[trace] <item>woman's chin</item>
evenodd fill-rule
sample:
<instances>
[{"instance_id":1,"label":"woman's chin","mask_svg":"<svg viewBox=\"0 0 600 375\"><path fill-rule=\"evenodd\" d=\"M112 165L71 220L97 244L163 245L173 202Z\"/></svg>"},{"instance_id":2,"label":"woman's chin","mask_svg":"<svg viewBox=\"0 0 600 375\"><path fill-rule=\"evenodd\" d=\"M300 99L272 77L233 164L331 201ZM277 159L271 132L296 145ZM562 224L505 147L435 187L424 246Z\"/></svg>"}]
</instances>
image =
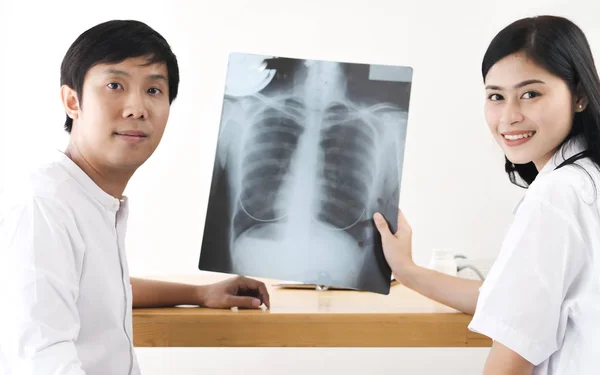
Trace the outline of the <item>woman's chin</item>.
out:
<instances>
[{"instance_id":1,"label":"woman's chin","mask_svg":"<svg viewBox=\"0 0 600 375\"><path fill-rule=\"evenodd\" d=\"M507 159L512 163L516 165L519 164L527 164L531 162L532 162L532 158L527 156L528 155L522 155L508 154L509 153L505 154Z\"/></svg>"}]
</instances>

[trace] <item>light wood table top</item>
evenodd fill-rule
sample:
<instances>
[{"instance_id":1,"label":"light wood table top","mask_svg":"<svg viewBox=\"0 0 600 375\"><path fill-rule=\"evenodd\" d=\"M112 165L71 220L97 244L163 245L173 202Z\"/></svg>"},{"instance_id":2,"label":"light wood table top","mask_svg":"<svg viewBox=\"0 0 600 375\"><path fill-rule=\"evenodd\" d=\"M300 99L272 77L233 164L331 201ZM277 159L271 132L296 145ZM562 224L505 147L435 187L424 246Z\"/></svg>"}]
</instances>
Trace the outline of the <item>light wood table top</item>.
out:
<instances>
[{"instance_id":1,"label":"light wood table top","mask_svg":"<svg viewBox=\"0 0 600 375\"><path fill-rule=\"evenodd\" d=\"M273 286L278 280L260 279L267 285L270 294L271 310L239 310L190 307L133 309L134 346L139 347L486 347L491 346L491 339L467 330L471 317L427 298L399 284L392 285L389 296L357 291L284 289ZM151 279L198 284L206 284L233 277L229 275L202 272L197 276L155 277Z\"/></svg>"}]
</instances>

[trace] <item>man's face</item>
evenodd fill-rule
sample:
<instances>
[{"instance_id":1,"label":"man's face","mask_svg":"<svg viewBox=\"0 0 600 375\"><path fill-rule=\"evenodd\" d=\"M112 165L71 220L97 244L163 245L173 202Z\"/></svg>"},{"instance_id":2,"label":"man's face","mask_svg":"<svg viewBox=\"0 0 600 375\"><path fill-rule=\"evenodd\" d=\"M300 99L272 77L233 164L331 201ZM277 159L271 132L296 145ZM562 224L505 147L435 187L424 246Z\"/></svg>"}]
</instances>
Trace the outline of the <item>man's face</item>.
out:
<instances>
[{"instance_id":1,"label":"man's face","mask_svg":"<svg viewBox=\"0 0 600 375\"><path fill-rule=\"evenodd\" d=\"M101 64L93 66L84 77L83 90L80 103L71 133L71 142L75 144L82 156L88 160L107 168L121 170L134 170L144 163L156 149L162 137L168 119L170 107L166 64L147 64L147 58L139 58L130 58L115 64Z\"/></svg>"}]
</instances>

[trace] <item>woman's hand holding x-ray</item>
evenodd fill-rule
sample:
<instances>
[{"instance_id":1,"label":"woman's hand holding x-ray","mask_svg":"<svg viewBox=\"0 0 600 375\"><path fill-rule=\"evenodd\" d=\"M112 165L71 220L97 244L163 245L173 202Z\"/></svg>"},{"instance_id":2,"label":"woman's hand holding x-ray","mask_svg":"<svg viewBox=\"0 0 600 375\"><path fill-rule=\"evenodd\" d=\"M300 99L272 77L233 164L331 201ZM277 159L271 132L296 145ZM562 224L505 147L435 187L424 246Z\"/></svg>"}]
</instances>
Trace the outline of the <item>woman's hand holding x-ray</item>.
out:
<instances>
[{"instance_id":1,"label":"woman's hand holding x-ray","mask_svg":"<svg viewBox=\"0 0 600 375\"><path fill-rule=\"evenodd\" d=\"M385 258L395 277L398 281L403 282L403 277L408 274L407 270L415 266L412 256L412 230L409 224L399 208L398 211L397 232L393 234L390 230L385 218L378 212L374 214L374 222L380 234Z\"/></svg>"}]
</instances>

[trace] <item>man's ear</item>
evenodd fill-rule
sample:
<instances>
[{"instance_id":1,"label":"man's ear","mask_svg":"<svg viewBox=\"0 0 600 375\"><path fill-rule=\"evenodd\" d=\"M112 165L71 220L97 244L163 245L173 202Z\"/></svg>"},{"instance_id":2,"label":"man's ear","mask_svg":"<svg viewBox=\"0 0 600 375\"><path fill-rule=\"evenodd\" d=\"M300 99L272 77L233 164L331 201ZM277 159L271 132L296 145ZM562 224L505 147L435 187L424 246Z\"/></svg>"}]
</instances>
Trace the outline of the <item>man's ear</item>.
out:
<instances>
[{"instance_id":1,"label":"man's ear","mask_svg":"<svg viewBox=\"0 0 600 375\"><path fill-rule=\"evenodd\" d=\"M78 117L80 107L77 92L73 89L67 85L61 85L61 99L65 110L68 116L72 119L77 119Z\"/></svg>"}]
</instances>

